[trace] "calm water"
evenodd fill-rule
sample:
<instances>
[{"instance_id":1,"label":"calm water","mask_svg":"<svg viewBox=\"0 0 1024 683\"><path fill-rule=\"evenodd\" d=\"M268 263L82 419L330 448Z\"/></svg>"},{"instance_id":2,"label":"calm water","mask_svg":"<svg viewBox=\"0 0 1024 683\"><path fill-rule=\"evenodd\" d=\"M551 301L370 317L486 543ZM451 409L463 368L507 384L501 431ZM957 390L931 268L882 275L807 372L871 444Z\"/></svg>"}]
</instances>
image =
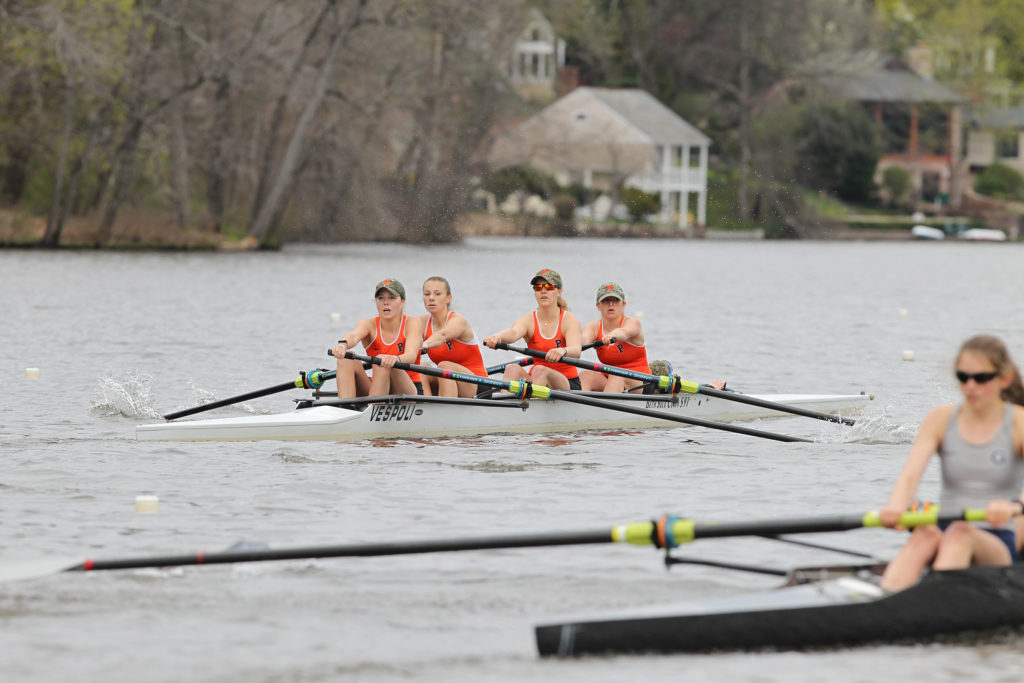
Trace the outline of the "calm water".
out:
<instances>
[{"instance_id":1,"label":"calm water","mask_svg":"<svg viewBox=\"0 0 1024 683\"><path fill-rule=\"evenodd\" d=\"M242 540L286 546L601 528L667 513L719 520L858 512L883 504L926 408L957 396L949 367L960 340L981 330L1002 335L1024 359L1023 250L1020 245L892 243L760 243L476 239L458 247L298 247L271 254L0 253L0 369L5 391L0 406L0 560L60 554L71 560L220 550ZM664 571L658 553L644 548L600 546L44 576L0 585L0 672L4 680L263 681L404 680L499 681L740 680L876 680L882 672L933 679L1019 680L1024 637L1018 634L978 642L836 651L547 661L536 657L531 626L549 618L770 587L775 580L693 566ZM786 444L708 430L503 436L423 442L178 444L136 442L134 428L172 410L288 381L301 370L325 365L325 350L359 318L373 314L371 286L385 276L399 277L411 293L409 312L423 312L416 291L427 275L445 274L455 287L455 303L482 336L507 326L534 305L527 281L540 266L561 271L569 301L584 320L596 317L590 298L598 283L612 278L624 284L633 314L642 312L652 357L670 359L686 379L724 378L742 391L871 392L877 396L858 426L845 428L799 417L763 421L753 426L816 440L810 444ZM846 557L756 539L696 542L685 555L779 566L845 561ZM902 540L895 532L876 530L826 536L820 540L888 556ZM220 415L287 411L298 390L221 410ZM133 503L137 494L159 495L159 515L137 515ZM935 497L937 472L929 470L921 497ZM39 380L26 379L26 367L40 367Z\"/></svg>"}]
</instances>

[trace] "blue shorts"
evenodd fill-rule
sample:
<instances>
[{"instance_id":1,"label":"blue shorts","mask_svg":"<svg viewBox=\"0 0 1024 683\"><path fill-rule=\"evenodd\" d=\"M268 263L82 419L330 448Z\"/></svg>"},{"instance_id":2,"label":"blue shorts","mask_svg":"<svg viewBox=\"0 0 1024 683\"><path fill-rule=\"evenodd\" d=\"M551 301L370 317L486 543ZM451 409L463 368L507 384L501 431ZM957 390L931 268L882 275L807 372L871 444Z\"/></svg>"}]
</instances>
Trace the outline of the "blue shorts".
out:
<instances>
[{"instance_id":1,"label":"blue shorts","mask_svg":"<svg viewBox=\"0 0 1024 683\"><path fill-rule=\"evenodd\" d=\"M1010 554L1011 562L1016 563L1021 562L1021 556L1017 548L1015 531L1010 529L996 529L984 526L979 528L989 533L994 535L1002 541L1007 548ZM944 531L949 525L949 523L943 523L938 526Z\"/></svg>"}]
</instances>

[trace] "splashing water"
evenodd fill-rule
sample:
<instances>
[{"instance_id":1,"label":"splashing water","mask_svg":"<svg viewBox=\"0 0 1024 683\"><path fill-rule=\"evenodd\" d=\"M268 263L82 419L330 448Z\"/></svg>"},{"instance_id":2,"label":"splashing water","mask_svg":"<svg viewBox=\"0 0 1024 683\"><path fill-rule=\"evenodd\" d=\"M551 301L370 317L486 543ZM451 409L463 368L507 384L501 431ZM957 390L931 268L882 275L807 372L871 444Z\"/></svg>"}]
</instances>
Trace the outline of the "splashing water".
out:
<instances>
[{"instance_id":1,"label":"splashing water","mask_svg":"<svg viewBox=\"0 0 1024 683\"><path fill-rule=\"evenodd\" d=\"M152 378L141 374L134 370L129 370L126 374L118 378L109 373L99 380L98 392L101 396L91 403L91 409L94 413L104 416L120 416L145 419L160 418L160 413L153 407L154 401L151 389Z\"/></svg>"},{"instance_id":2,"label":"splashing water","mask_svg":"<svg viewBox=\"0 0 1024 683\"><path fill-rule=\"evenodd\" d=\"M888 414L858 417L855 424L847 430L843 430L834 441L844 443L852 443L876 445L883 444L909 444L913 442L917 432L918 425L894 422Z\"/></svg>"}]
</instances>

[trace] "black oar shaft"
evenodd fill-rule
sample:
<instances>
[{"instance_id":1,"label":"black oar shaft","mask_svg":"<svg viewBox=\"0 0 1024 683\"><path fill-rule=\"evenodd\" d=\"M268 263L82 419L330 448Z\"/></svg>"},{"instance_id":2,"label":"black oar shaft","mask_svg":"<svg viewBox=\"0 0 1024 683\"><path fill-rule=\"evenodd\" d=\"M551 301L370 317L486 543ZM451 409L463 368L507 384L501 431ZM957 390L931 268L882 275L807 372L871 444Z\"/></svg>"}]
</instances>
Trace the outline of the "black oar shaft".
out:
<instances>
[{"instance_id":1,"label":"black oar shaft","mask_svg":"<svg viewBox=\"0 0 1024 683\"><path fill-rule=\"evenodd\" d=\"M741 394L719 390L705 385L698 385L697 393L774 410L847 425L856 424L852 419L756 398ZM563 356L560 362L580 368L611 374L646 382L659 381L660 377L594 362ZM544 358L546 353L528 348L514 347L501 343L497 347L537 358Z\"/></svg>"},{"instance_id":2,"label":"black oar shaft","mask_svg":"<svg viewBox=\"0 0 1024 683\"><path fill-rule=\"evenodd\" d=\"M313 546L276 549L248 550L103 560L88 560L65 568L61 571L89 571L326 558L351 557L370 557L426 553L621 543L669 548L703 538L714 538L837 531L881 526L875 511L862 515L844 515L828 518L797 518L724 523L702 522L684 518L664 517L659 521L637 522L599 530L555 532L399 542ZM899 522L908 526L960 520L981 521L985 519L985 510L964 510L957 513L943 514L920 512L906 512Z\"/></svg>"},{"instance_id":3,"label":"black oar shaft","mask_svg":"<svg viewBox=\"0 0 1024 683\"><path fill-rule=\"evenodd\" d=\"M411 554L576 545L612 543L613 539L609 528L599 531L573 532L557 532L545 534L503 536L422 541L300 547L272 550L234 551L106 560L87 560L64 571L88 571L217 564L341 557L370 557Z\"/></svg>"},{"instance_id":4,"label":"black oar shaft","mask_svg":"<svg viewBox=\"0 0 1024 683\"><path fill-rule=\"evenodd\" d=\"M828 414L799 407L760 399L748 395L719 390L705 385L701 385L698 393L705 395L724 399L793 414L850 426L855 425L855 420L837 415Z\"/></svg>"},{"instance_id":5,"label":"black oar shaft","mask_svg":"<svg viewBox=\"0 0 1024 683\"><path fill-rule=\"evenodd\" d=\"M297 388L295 380L289 382L235 396L167 414L162 417L168 420L173 420L182 417L257 398ZM330 379L336 374L332 371L323 375L323 379Z\"/></svg>"},{"instance_id":6,"label":"black oar shaft","mask_svg":"<svg viewBox=\"0 0 1024 683\"><path fill-rule=\"evenodd\" d=\"M764 438L784 442L812 442L808 439L789 436L730 424L711 421L689 416L682 416L660 411L645 409L617 403L612 404L606 399L584 397L567 391L551 390L551 396L560 400L658 419Z\"/></svg>"}]
</instances>

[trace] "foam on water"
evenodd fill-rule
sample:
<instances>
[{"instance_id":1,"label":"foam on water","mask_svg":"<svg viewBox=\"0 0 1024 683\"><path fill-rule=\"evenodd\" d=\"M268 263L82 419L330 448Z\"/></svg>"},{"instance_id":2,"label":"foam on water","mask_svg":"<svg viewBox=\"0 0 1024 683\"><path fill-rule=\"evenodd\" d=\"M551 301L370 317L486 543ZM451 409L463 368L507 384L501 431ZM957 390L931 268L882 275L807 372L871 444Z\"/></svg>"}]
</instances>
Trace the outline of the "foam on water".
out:
<instances>
[{"instance_id":1,"label":"foam on water","mask_svg":"<svg viewBox=\"0 0 1024 683\"><path fill-rule=\"evenodd\" d=\"M152 378L135 370L128 370L121 378L108 374L99 379L97 390L99 396L91 403L91 412L108 417L120 416L138 419L148 419L159 418L160 414L154 407L154 399L151 388Z\"/></svg>"}]
</instances>

